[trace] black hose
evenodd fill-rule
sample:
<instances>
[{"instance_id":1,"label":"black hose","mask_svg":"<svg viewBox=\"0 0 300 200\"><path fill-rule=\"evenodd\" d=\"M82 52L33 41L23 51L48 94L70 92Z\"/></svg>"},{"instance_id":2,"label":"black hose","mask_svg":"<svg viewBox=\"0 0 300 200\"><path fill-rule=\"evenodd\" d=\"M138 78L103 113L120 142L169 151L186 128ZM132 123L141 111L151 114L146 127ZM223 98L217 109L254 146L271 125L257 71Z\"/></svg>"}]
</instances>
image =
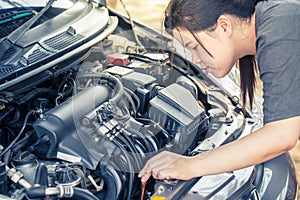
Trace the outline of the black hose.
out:
<instances>
[{"instance_id":1,"label":"black hose","mask_svg":"<svg viewBox=\"0 0 300 200\"><path fill-rule=\"evenodd\" d=\"M12 148L13 153L14 152L17 152L23 148L27 146L28 146L31 136L35 133L32 131L28 132L26 132L28 133L17 142L15 144ZM28 123L27 124L28 126Z\"/></svg>"},{"instance_id":2,"label":"black hose","mask_svg":"<svg viewBox=\"0 0 300 200\"><path fill-rule=\"evenodd\" d=\"M126 129L127 131L135 134L141 138L143 138L150 142L151 145L147 146L148 149L152 149L148 152L158 151L158 146L159 144L157 138L149 132L146 133L146 135L141 133L137 130L134 129L130 127L126 127Z\"/></svg>"},{"instance_id":3,"label":"black hose","mask_svg":"<svg viewBox=\"0 0 300 200\"><path fill-rule=\"evenodd\" d=\"M99 167L99 171L101 178L103 178L105 183L106 183L107 189L105 200L118 200L120 197L123 185L119 175L117 171L106 162L102 163L101 163Z\"/></svg>"},{"instance_id":4,"label":"black hose","mask_svg":"<svg viewBox=\"0 0 300 200\"><path fill-rule=\"evenodd\" d=\"M66 98L65 97L70 95L72 94L72 90L74 94L78 93L76 91L76 84L74 80L75 79L73 79L69 77L66 81L61 83L58 88L57 91L59 92L61 91L62 98ZM63 87L67 84L70 84L70 88L69 86L67 89L66 91Z\"/></svg>"},{"instance_id":5,"label":"black hose","mask_svg":"<svg viewBox=\"0 0 300 200\"><path fill-rule=\"evenodd\" d=\"M146 155L144 154L148 152L144 144L141 143L140 140L135 139L134 143L135 147L138 151L141 156L142 160L146 159ZM145 163L143 161L143 167Z\"/></svg>"},{"instance_id":6,"label":"black hose","mask_svg":"<svg viewBox=\"0 0 300 200\"><path fill-rule=\"evenodd\" d=\"M123 128L122 131L124 137L129 137L135 140L133 143L133 145L138 146L137 145L141 146L142 149L138 150L141 154L141 157L144 158L145 156L144 152L145 153L154 151L154 147L152 146L151 142L149 142L145 136L141 134L137 131L136 132L139 134L135 134L135 132L134 133L129 131L125 128ZM133 135L136 137L131 137L129 136ZM135 148L139 149L137 147Z\"/></svg>"},{"instance_id":7,"label":"black hose","mask_svg":"<svg viewBox=\"0 0 300 200\"><path fill-rule=\"evenodd\" d=\"M1 112L0 117L0 123L8 116L16 109L12 106L10 106L6 108Z\"/></svg>"},{"instance_id":8,"label":"black hose","mask_svg":"<svg viewBox=\"0 0 300 200\"><path fill-rule=\"evenodd\" d=\"M132 192L132 188L134 180L134 167L132 165L132 161L129 156L128 154L129 153L125 151L123 146L119 141L115 139L116 140L112 140L113 143L118 147L119 147L120 151L122 151L122 152L125 157L127 161L128 167L129 179L128 181L127 200L130 200L131 194Z\"/></svg>"},{"instance_id":9,"label":"black hose","mask_svg":"<svg viewBox=\"0 0 300 200\"><path fill-rule=\"evenodd\" d=\"M41 185L43 186L33 187L29 188L29 190L27 190L27 196L31 199L45 198L47 196L59 196L65 199L69 199L88 200L99 200L97 197L88 190L68 185L61 185L55 188L46 188L48 187ZM70 192L73 191L73 193Z\"/></svg>"},{"instance_id":10,"label":"black hose","mask_svg":"<svg viewBox=\"0 0 300 200\"><path fill-rule=\"evenodd\" d=\"M34 184L37 184L43 186L48 186L48 170L45 164L44 163L40 163L37 168L34 181Z\"/></svg>"},{"instance_id":11,"label":"black hose","mask_svg":"<svg viewBox=\"0 0 300 200\"><path fill-rule=\"evenodd\" d=\"M125 135L118 135L117 138L120 139L121 142L125 144L124 145L128 148L131 153L132 151L132 156L136 164L137 169L136 170L140 170L143 164L142 160L139 156L140 154L138 153L142 153L144 152L139 152L138 150L133 143L133 142L130 138ZM135 171L135 169L133 170Z\"/></svg>"},{"instance_id":12,"label":"black hose","mask_svg":"<svg viewBox=\"0 0 300 200\"><path fill-rule=\"evenodd\" d=\"M153 150L152 145L150 145L149 141L146 140L144 135L137 131L135 132L131 132L128 130L126 129L128 128L123 128L122 131L123 134L126 135L130 136L133 135L137 141L139 138L144 146L143 147L147 150L145 151L143 152L149 152Z\"/></svg>"},{"instance_id":13,"label":"black hose","mask_svg":"<svg viewBox=\"0 0 300 200\"><path fill-rule=\"evenodd\" d=\"M124 93L130 104L133 110L134 114L136 114L138 109L139 109L140 105L140 100L135 93L130 90L129 89L124 87L125 91L125 93ZM135 106L134 100L130 97L133 96L135 98L137 106L136 104Z\"/></svg>"},{"instance_id":14,"label":"black hose","mask_svg":"<svg viewBox=\"0 0 300 200\"><path fill-rule=\"evenodd\" d=\"M19 100L19 104L22 104L20 105L27 103L34 98L41 95L45 95L45 97L55 99L57 95L55 90L47 88L37 88L33 90L28 93L21 98Z\"/></svg>"},{"instance_id":15,"label":"black hose","mask_svg":"<svg viewBox=\"0 0 300 200\"><path fill-rule=\"evenodd\" d=\"M136 120L146 125L150 125L154 128L158 128L159 132L165 137L166 141L167 144L171 142L170 134L162 127L161 126L160 124L150 119L146 118L136 118ZM158 142L158 144L163 144L159 142ZM148 133L150 133L149 131Z\"/></svg>"},{"instance_id":16,"label":"black hose","mask_svg":"<svg viewBox=\"0 0 300 200\"><path fill-rule=\"evenodd\" d=\"M99 84L105 84L101 82L104 81L109 86L114 89L115 93L115 96L110 99L111 104L114 105L115 105L122 100L124 91L123 86L120 80L114 76L106 73L97 74L87 73L85 74L81 74L77 76L77 79L82 79L80 78L87 79L93 79L91 80L99 79Z\"/></svg>"},{"instance_id":17,"label":"black hose","mask_svg":"<svg viewBox=\"0 0 300 200\"><path fill-rule=\"evenodd\" d=\"M120 80L114 76L106 73L96 74L88 73L90 74L81 74L77 76L77 79L91 79L94 84L95 80L98 81L98 85L104 84L108 86L113 89L114 93L114 95L109 101L111 107L115 109L115 110L111 112L116 115L114 116L120 120L126 120L129 118L130 114L127 107L127 101L131 106L134 112L136 115L137 109L133 100L130 95L126 92ZM122 111L122 115L118 114L117 111Z\"/></svg>"},{"instance_id":18,"label":"black hose","mask_svg":"<svg viewBox=\"0 0 300 200\"><path fill-rule=\"evenodd\" d=\"M10 106L6 108L0 113L0 123L5 123L5 122L2 121L4 121L6 117L10 116L11 119L13 117L10 115L14 114L13 119L9 120L10 125L11 124L14 124L20 120L20 115L21 117L20 110L20 109L14 106ZM6 124L7 123L8 123L7 121Z\"/></svg>"},{"instance_id":19,"label":"black hose","mask_svg":"<svg viewBox=\"0 0 300 200\"><path fill-rule=\"evenodd\" d=\"M73 187L74 189L74 193L72 199L85 200L99 200L96 196L87 190L82 189L77 187Z\"/></svg>"}]
</instances>

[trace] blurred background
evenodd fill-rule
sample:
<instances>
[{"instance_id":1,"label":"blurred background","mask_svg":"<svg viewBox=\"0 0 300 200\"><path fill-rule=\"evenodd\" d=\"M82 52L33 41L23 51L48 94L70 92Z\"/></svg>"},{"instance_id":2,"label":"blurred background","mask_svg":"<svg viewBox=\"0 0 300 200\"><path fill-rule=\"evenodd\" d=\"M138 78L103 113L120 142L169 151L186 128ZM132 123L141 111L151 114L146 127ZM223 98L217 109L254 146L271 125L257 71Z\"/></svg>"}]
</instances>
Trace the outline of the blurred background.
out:
<instances>
[{"instance_id":1,"label":"blurred background","mask_svg":"<svg viewBox=\"0 0 300 200\"><path fill-rule=\"evenodd\" d=\"M170 0L107 0L108 5L111 7L124 14L126 14L124 7L123 7L121 1L124 4L126 9L130 14L133 19L139 22L152 28L161 28L161 27L164 11L169 1Z\"/></svg>"},{"instance_id":2,"label":"blurred background","mask_svg":"<svg viewBox=\"0 0 300 200\"><path fill-rule=\"evenodd\" d=\"M126 11L124 10L126 9L134 20L139 22L149 27L157 29L162 27L162 22L164 14L164 11L168 4L169 0L107 0L108 5L112 8L126 15L127 15ZM295 148L292 150L290 152L296 165L298 179L299 181L300 173L300 143L298 142ZM123 5L125 5L125 9L124 9ZM300 200L300 197L297 199Z\"/></svg>"}]
</instances>

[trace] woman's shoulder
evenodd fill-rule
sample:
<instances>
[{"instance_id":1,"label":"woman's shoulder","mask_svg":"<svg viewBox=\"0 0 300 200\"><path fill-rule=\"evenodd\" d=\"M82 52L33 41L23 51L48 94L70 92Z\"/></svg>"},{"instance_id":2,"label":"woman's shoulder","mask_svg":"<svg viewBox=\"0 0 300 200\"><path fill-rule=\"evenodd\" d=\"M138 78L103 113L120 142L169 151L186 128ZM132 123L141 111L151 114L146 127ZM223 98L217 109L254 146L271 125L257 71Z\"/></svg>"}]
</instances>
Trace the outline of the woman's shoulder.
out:
<instances>
[{"instance_id":1,"label":"woman's shoulder","mask_svg":"<svg viewBox=\"0 0 300 200\"><path fill-rule=\"evenodd\" d=\"M298 15L300 15L300 0L267 0L263 1L260 1L256 6L256 19L258 19L258 22L264 22L265 20L269 20L273 18L286 17Z\"/></svg>"},{"instance_id":2,"label":"woman's shoulder","mask_svg":"<svg viewBox=\"0 0 300 200\"><path fill-rule=\"evenodd\" d=\"M258 3L256 7L256 13L255 22L256 28L257 44L259 48L268 46L278 41L287 40L300 41L300 0L269 0L267 1L263 1Z\"/></svg>"}]
</instances>

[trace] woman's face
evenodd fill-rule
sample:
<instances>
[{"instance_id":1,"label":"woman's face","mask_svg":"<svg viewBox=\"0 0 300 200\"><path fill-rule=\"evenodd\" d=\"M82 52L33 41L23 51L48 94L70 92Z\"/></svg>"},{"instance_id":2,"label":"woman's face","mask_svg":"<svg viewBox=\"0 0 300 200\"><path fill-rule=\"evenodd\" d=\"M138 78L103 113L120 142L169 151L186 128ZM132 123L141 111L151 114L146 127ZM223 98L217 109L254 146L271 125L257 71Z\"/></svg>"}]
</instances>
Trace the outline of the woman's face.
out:
<instances>
[{"instance_id":1,"label":"woman's face","mask_svg":"<svg viewBox=\"0 0 300 200\"><path fill-rule=\"evenodd\" d=\"M234 48L231 46L234 44L224 37L216 32L212 32L200 31L193 34L187 30L182 28L177 29L173 29L173 34L174 38L180 42L184 47L191 51L193 60L193 62L201 67L206 73L210 73L219 78L223 77L229 73L235 63L237 59L234 53ZM198 41L202 43L200 45Z\"/></svg>"}]
</instances>

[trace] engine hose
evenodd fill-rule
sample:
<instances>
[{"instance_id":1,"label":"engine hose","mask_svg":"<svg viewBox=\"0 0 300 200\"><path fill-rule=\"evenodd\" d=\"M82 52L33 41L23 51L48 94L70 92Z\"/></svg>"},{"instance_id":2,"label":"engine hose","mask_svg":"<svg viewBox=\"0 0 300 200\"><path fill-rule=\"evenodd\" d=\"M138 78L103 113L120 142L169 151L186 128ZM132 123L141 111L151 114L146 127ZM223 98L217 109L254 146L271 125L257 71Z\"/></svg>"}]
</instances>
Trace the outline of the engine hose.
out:
<instances>
[{"instance_id":1,"label":"engine hose","mask_svg":"<svg viewBox=\"0 0 300 200\"><path fill-rule=\"evenodd\" d=\"M142 159L140 156L140 153L144 153L138 151L133 143L133 141L128 136L124 135L118 135L117 138L119 138L121 142L125 144L126 147L128 147L130 152L132 152L132 156L136 163L137 169L138 170L140 170L143 164Z\"/></svg>"},{"instance_id":2,"label":"engine hose","mask_svg":"<svg viewBox=\"0 0 300 200\"><path fill-rule=\"evenodd\" d=\"M28 131L19 141L15 143L14 147L12 149L13 152L17 152L23 148L27 145L28 145L30 139L34 132L32 131ZM27 125L29 125L28 123Z\"/></svg>"},{"instance_id":3,"label":"engine hose","mask_svg":"<svg viewBox=\"0 0 300 200\"><path fill-rule=\"evenodd\" d=\"M21 105L27 103L31 100L39 95L45 95L45 97L55 99L57 96L56 91L52 89L46 88L37 88L33 90L25 95L21 98L19 100L19 104Z\"/></svg>"},{"instance_id":4,"label":"engine hose","mask_svg":"<svg viewBox=\"0 0 300 200\"><path fill-rule=\"evenodd\" d=\"M122 184L121 178L122 176L118 174L118 172L111 166L106 162L102 163L100 163L99 168L98 166L99 170L95 172L99 172L99 176L101 176L104 180L105 183L107 187L107 191L106 193L105 200L119 200L121 196L122 188L122 187L126 185Z\"/></svg>"},{"instance_id":5,"label":"engine hose","mask_svg":"<svg viewBox=\"0 0 300 200\"><path fill-rule=\"evenodd\" d=\"M63 97L63 98L72 94L72 90L75 95L77 93L76 89L76 85L75 81L71 78L69 78L64 82L62 82L59 86L57 91L61 91L62 90L62 92L61 92ZM72 86L68 87L68 88L69 89L65 90L62 88L68 83Z\"/></svg>"},{"instance_id":6,"label":"engine hose","mask_svg":"<svg viewBox=\"0 0 300 200\"><path fill-rule=\"evenodd\" d=\"M114 138L112 142L116 145L123 154L125 158L125 160L127 164L128 169L122 169L126 171L126 170L130 173L134 173L136 168L138 168L137 165L137 161L135 160L134 159L124 147L124 145L120 142L119 138Z\"/></svg>"},{"instance_id":7,"label":"engine hose","mask_svg":"<svg viewBox=\"0 0 300 200\"><path fill-rule=\"evenodd\" d=\"M142 138L143 138L148 141L149 141L151 145L147 147L150 149L153 149L149 152L155 151L158 151L158 146L159 144L157 139L154 135L149 132L143 134L136 130L132 128L128 127L126 127L126 130L135 134Z\"/></svg>"},{"instance_id":8,"label":"engine hose","mask_svg":"<svg viewBox=\"0 0 300 200\"><path fill-rule=\"evenodd\" d=\"M135 174L134 167L131 165L133 164L132 161L128 155L128 152L126 152L123 146L119 141L115 140L111 141L117 146L119 147L120 151L122 151L123 155L124 155L126 160L127 160L128 168L129 177L128 184L127 196L127 200L130 200L131 195L132 191L132 188L134 180L134 172Z\"/></svg>"},{"instance_id":9,"label":"engine hose","mask_svg":"<svg viewBox=\"0 0 300 200\"><path fill-rule=\"evenodd\" d=\"M77 87L76 83L74 79L70 77L69 79L68 77L69 82L73 85L73 96L77 94L78 92L77 91Z\"/></svg>"},{"instance_id":10,"label":"engine hose","mask_svg":"<svg viewBox=\"0 0 300 200\"><path fill-rule=\"evenodd\" d=\"M115 158L116 157L119 159L112 159L111 163L115 164L113 166L113 167L118 170L118 171L123 173L125 170L127 173L128 169L128 161L121 155L120 154L120 153L118 150L120 149L116 148L115 149L112 154L114 155L111 155ZM123 185L126 185L124 179ZM125 177L123 178L127 179L127 177Z\"/></svg>"},{"instance_id":11,"label":"engine hose","mask_svg":"<svg viewBox=\"0 0 300 200\"><path fill-rule=\"evenodd\" d=\"M33 187L29 188L27 191L27 196L31 199L44 198L48 196L57 196L58 198L62 198L84 200L99 200L96 196L87 190L76 187L74 187L70 185L59 185L55 188L51 188L43 186Z\"/></svg>"},{"instance_id":12,"label":"engine hose","mask_svg":"<svg viewBox=\"0 0 300 200\"><path fill-rule=\"evenodd\" d=\"M87 190L81 189L82 188L73 187L74 191L74 193L72 197L73 200L74 198L80 200L99 200L96 196Z\"/></svg>"},{"instance_id":13,"label":"engine hose","mask_svg":"<svg viewBox=\"0 0 300 200\"><path fill-rule=\"evenodd\" d=\"M135 134L133 135L137 138L134 139L138 140L138 139L140 140L142 144L145 149L146 150L142 152L150 152L154 150L150 142L146 139L144 135L137 131L135 132L133 133L129 131L125 128L123 130L122 128L122 133L125 135L131 136L129 135ZM137 135L136 133L137 132Z\"/></svg>"},{"instance_id":14,"label":"engine hose","mask_svg":"<svg viewBox=\"0 0 300 200\"><path fill-rule=\"evenodd\" d=\"M129 131L125 128L123 130L122 128L122 133L126 136L128 137L133 134L135 135L134 139L139 142L140 142L144 150L141 152L145 153L155 151L155 149L151 143L147 139L144 135L137 131L133 133Z\"/></svg>"},{"instance_id":15,"label":"engine hose","mask_svg":"<svg viewBox=\"0 0 300 200\"><path fill-rule=\"evenodd\" d=\"M120 110L124 111L128 110L126 103L124 102L125 98L128 101L132 108L134 113L136 114L137 113L137 109L133 100L130 95L126 92L120 80L114 76L106 73L102 73L100 74L82 74L78 75L77 79L90 79L95 80L99 79L97 84L105 84L112 88L114 90L114 94L115 94L109 101L112 107L113 108L117 109L119 106ZM119 115L120 120L126 120L129 118L130 114L129 112L125 114L123 113L124 116L120 117Z\"/></svg>"},{"instance_id":16,"label":"engine hose","mask_svg":"<svg viewBox=\"0 0 300 200\"><path fill-rule=\"evenodd\" d=\"M157 123L150 119L144 118L137 118L136 120L144 124L149 125L150 125L155 128L158 128L167 140L167 143L171 142L170 141L170 137L168 132L162 127L161 126L159 123Z\"/></svg>"},{"instance_id":17,"label":"engine hose","mask_svg":"<svg viewBox=\"0 0 300 200\"><path fill-rule=\"evenodd\" d=\"M117 105L117 103L121 101L124 96L124 91L123 86L120 80L114 76L106 73L96 74L89 73L85 74L81 74L77 76L77 79L83 78L86 79L99 79L99 84L101 84L101 81L106 81L106 84L112 88L113 88L115 92L115 96L110 99L110 101L112 104L113 105Z\"/></svg>"},{"instance_id":18,"label":"engine hose","mask_svg":"<svg viewBox=\"0 0 300 200\"><path fill-rule=\"evenodd\" d=\"M31 112L28 112L26 116L22 127L18 134L12 142L0 153L0 158L7 152L12 148L22 135L22 134L26 127L27 123L27 121L29 117L33 112L34 111L29 111Z\"/></svg>"},{"instance_id":19,"label":"engine hose","mask_svg":"<svg viewBox=\"0 0 300 200\"><path fill-rule=\"evenodd\" d=\"M16 109L12 106L10 106L6 108L2 111L4 112L1 112L0 117L0 123L8 116Z\"/></svg>"},{"instance_id":20,"label":"engine hose","mask_svg":"<svg viewBox=\"0 0 300 200\"><path fill-rule=\"evenodd\" d=\"M4 111L3 116L1 112L0 117L0 123L4 120L5 120L6 117L10 116L10 118L12 118L11 114L13 114L13 119L9 120L9 123L12 124L13 124L19 121L21 116L20 112L20 108L15 106L10 106L4 109Z\"/></svg>"},{"instance_id":21,"label":"engine hose","mask_svg":"<svg viewBox=\"0 0 300 200\"><path fill-rule=\"evenodd\" d=\"M146 159L146 155L144 154L148 152L145 146L145 145L142 144L139 140L135 139L134 143L135 147L138 151L141 156L142 160L145 160ZM144 165L144 162L143 163Z\"/></svg>"},{"instance_id":22,"label":"engine hose","mask_svg":"<svg viewBox=\"0 0 300 200\"><path fill-rule=\"evenodd\" d=\"M45 164L41 163L40 163L37 168L34 181L34 184L42 185L43 186L47 186L48 184L48 180L47 176L48 170Z\"/></svg>"},{"instance_id":23,"label":"engine hose","mask_svg":"<svg viewBox=\"0 0 300 200\"><path fill-rule=\"evenodd\" d=\"M144 153L150 152L154 150L151 143L146 139L144 135L137 131L135 132L134 133L129 131L125 128L122 129L123 136L129 139L130 140L135 140L131 142L133 143L133 145L137 148L138 145L139 147L138 153L139 152L140 152L142 156L140 157L144 157L145 156Z\"/></svg>"}]
</instances>

